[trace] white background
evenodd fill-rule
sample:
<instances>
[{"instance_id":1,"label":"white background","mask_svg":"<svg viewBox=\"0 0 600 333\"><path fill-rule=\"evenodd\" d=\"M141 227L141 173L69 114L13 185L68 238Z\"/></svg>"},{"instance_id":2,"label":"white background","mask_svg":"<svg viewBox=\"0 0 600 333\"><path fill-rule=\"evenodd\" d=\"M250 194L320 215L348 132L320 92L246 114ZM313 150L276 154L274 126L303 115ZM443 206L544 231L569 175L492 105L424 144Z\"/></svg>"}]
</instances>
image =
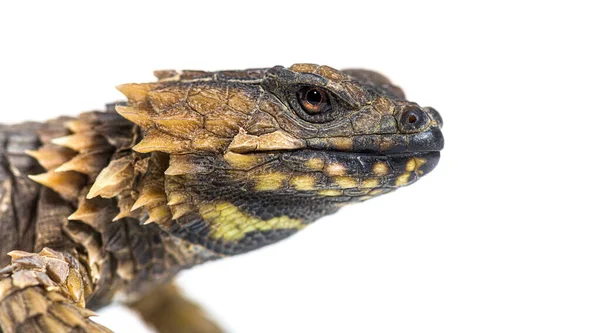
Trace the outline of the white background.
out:
<instances>
[{"instance_id":1,"label":"white background","mask_svg":"<svg viewBox=\"0 0 600 333\"><path fill-rule=\"evenodd\" d=\"M223 1L116 3L72 3L3 1L0 5L0 120L5 123L41 119L103 107L103 103L122 98L113 87L121 83L153 80L152 70L165 68L218 70L312 62L337 67L362 67L380 70L402 86L411 100L438 108L445 120L446 149L436 170L413 186L363 204L350 207L322 220L291 239L256 252L198 267L182 274L178 280L192 298L204 304L230 332L600 332L600 239L598 155L599 150L600 12L595 2L559 1L442 1L333 3L301 1L268 3L256 1L233 3ZM149 332L126 308L114 306L102 311L98 320L118 332Z\"/></svg>"}]
</instances>

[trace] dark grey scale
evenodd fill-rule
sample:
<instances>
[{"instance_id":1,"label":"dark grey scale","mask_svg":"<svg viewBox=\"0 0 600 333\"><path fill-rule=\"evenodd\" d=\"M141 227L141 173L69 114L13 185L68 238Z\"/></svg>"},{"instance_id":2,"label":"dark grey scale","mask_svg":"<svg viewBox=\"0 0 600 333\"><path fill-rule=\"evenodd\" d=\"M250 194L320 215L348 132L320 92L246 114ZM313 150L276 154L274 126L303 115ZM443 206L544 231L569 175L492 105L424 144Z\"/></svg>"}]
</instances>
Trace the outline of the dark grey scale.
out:
<instances>
[{"instance_id":1,"label":"dark grey scale","mask_svg":"<svg viewBox=\"0 0 600 333\"><path fill-rule=\"evenodd\" d=\"M100 281L95 285L99 288L95 292L93 296L86 305L90 309L95 310L104 306L111 302L114 294L115 281L115 277L114 273L116 268L115 258L112 253L106 253L107 259L100 268ZM102 241L102 235L96 232L93 228L86 224L78 221L71 221L65 226L65 230L79 245L84 239L87 243L91 237L94 243L101 247ZM119 229L123 227L119 225L115 224L109 226L109 230L111 228ZM112 233L112 234L116 235L120 232Z\"/></svg>"},{"instance_id":2,"label":"dark grey scale","mask_svg":"<svg viewBox=\"0 0 600 333\"><path fill-rule=\"evenodd\" d=\"M129 127L133 127L132 123L125 119L116 112L116 106L121 105L126 105L126 102L116 102L114 103L109 103L105 105L106 111L94 111L83 113L78 117L81 120L99 125L99 128L108 127L120 126ZM95 126L94 130L98 129Z\"/></svg>"},{"instance_id":3,"label":"dark grey scale","mask_svg":"<svg viewBox=\"0 0 600 333\"><path fill-rule=\"evenodd\" d=\"M210 226L207 222L203 220L201 216L194 212L186 215L179 219L178 219L177 223L170 227L169 232L173 231L177 234L184 234L188 232L195 233L199 235L207 236L211 231Z\"/></svg>"},{"instance_id":4,"label":"dark grey scale","mask_svg":"<svg viewBox=\"0 0 600 333\"><path fill-rule=\"evenodd\" d=\"M129 218L126 219L122 219L124 223L110 223L107 228L105 236L103 234L104 249L112 253L116 256L124 255L126 256L119 259L131 260L131 253L128 249L129 242L128 233L127 227Z\"/></svg>"},{"instance_id":5,"label":"dark grey scale","mask_svg":"<svg viewBox=\"0 0 600 333\"><path fill-rule=\"evenodd\" d=\"M199 244L206 249L220 255L234 255L248 252L261 247L271 244L288 237L299 231L295 229L276 229L263 232L257 231L248 233L240 240L233 242L217 239L210 239L210 228L206 227L203 221L197 221L193 223L189 223L186 228L176 224L169 229L169 233L175 236L195 244Z\"/></svg>"},{"instance_id":6,"label":"dark grey scale","mask_svg":"<svg viewBox=\"0 0 600 333\"><path fill-rule=\"evenodd\" d=\"M214 73L212 72L203 71L195 70L183 70L181 73L181 80L189 80L204 79L214 77Z\"/></svg>"},{"instance_id":7,"label":"dark grey scale","mask_svg":"<svg viewBox=\"0 0 600 333\"><path fill-rule=\"evenodd\" d=\"M350 137L355 134L354 127L349 119L342 118L336 121L330 123L322 124L318 129L318 137Z\"/></svg>"},{"instance_id":8,"label":"dark grey scale","mask_svg":"<svg viewBox=\"0 0 600 333\"><path fill-rule=\"evenodd\" d=\"M241 240L234 243L225 243L220 247L221 253L228 255L233 255L248 252L260 247L272 244L288 237L294 234L299 230L295 229L274 229L264 232L260 232L258 231L246 233L245 236Z\"/></svg>"},{"instance_id":9,"label":"dark grey scale","mask_svg":"<svg viewBox=\"0 0 600 333\"><path fill-rule=\"evenodd\" d=\"M143 269L150 264L152 258L151 245L148 239L148 231L152 230L153 227L143 228L137 223L132 223L128 226L129 228L129 232L128 237L130 242L129 247L131 250L136 267L139 271Z\"/></svg>"},{"instance_id":10,"label":"dark grey scale","mask_svg":"<svg viewBox=\"0 0 600 333\"><path fill-rule=\"evenodd\" d=\"M404 135L390 134L382 134L380 135L358 135L352 137L353 151L357 153L387 153L385 154L407 152L407 143Z\"/></svg>"},{"instance_id":11,"label":"dark grey scale","mask_svg":"<svg viewBox=\"0 0 600 333\"><path fill-rule=\"evenodd\" d=\"M4 145L5 153L11 166L19 170L19 172L26 174L30 172L39 170L37 163L34 159L25 154L25 150L33 150L38 148L40 144L38 136L32 128L41 127L36 123L25 123L22 129L29 128L29 130L18 133L11 133L8 137Z\"/></svg>"},{"instance_id":12,"label":"dark grey scale","mask_svg":"<svg viewBox=\"0 0 600 333\"><path fill-rule=\"evenodd\" d=\"M235 190L232 190L232 180L227 176L228 172L224 170L215 170L215 172L208 175L194 174L190 174L178 176L168 176L167 178L169 182L174 181L182 185L192 193L203 193L209 191L212 198L213 197L221 197L233 191L234 193L239 191L239 187L234 184ZM205 178L210 176L210 184L209 179Z\"/></svg>"},{"instance_id":13,"label":"dark grey scale","mask_svg":"<svg viewBox=\"0 0 600 333\"><path fill-rule=\"evenodd\" d=\"M39 172L43 170L34 159L25 154L25 150L34 150L41 146L36 131L43 126L38 123L26 123L11 126L0 125L0 234L3 238L0 242L0 253L6 253L15 249L33 250L35 243L36 225L35 227L37 201L39 196L40 186L27 178L28 173ZM10 257L3 255L0 259L0 268L10 263Z\"/></svg>"},{"instance_id":14,"label":"dark grey scale","mask_svg":"<svg viewBox=\"0 0 600 333\"><path fill-rule=\"evenodd\" d=\"M321 172L314 172L314 171L310 173L315 179L315 188L318 189L322 189L326 188L330 180L330 177ZM289 188L289 190L296 194L303 195L303 194L313 196L315 194L310 191L297 191L297 190L293 188Z\"/></svg>"},{"instance_id":15,"label":"dark grey scale","mask_svg":"<svg viewBox=\"0 0 600 333\"><path fill-rule=\"evenodd\" d=\"M442 133L440 129L436 127L432 127L431 132L422 132L411 135L411 139L408 144L408 149L415 152L424 151L436 151L443 147L443 142L444 142Z\"/></svg>"},{"instance_id":16,"label":"dark grey scale","mask_svg":"<svg viewBox=\"0 0 600 333\"><path fill-rule=\"evenodd\" d=\"M357 158L358 154L339 152L332 152L327 154L326 154L324 159L325 163L325 169L327 169L327 166L333 164L342 164L345 168L345 175L352 176L361 176L363 167Z\"/></svg>"},{"instance_id":17,"label":"dark grey scale","mask_svg":"<svg viewBox=\"0 0 600 333\"><path fill-rule=\"evenodd\" d=\"M439 161L440 157L440 152L430 152L425 154L424 155L424 159L426 159L426 163L420 167L420 169L423 173L424 175L429 173L430 172L436 167ZM416 155L419 156L421 155Z\"/></svg>"},{"instance_id":18,"label":"dark grey scale","mask_svg":"<svg viewBox=\"0 0 600 333\"><path fill-rule=\"evenodd\" d=\"M194 166L194 172L200 174L209 174L217 168L226 168L225 163L221 159L217 159L214 155L201 155L189 154L188 157L193 162Z\"/></svg>"},{"instance_id":19,"label":"dark grey scale","mask_svg":"<svg viewBox=\"0 0 600 333\"><path fill-rule=\"evenodd\" d=\"M357 155L356 158L360 165L359 175L363 177L372 177L376 176L373 170L374 166L378 163L383 163L388 166L391 170L389 156L369 155Z\"/></svg>"},{"instance_id":20,"label":"dark grey scale","mask_svg":"<svg viewBox=\"0 0 600 333\"><path fill-rule=\"evenodd\" d=\"M323 198L316 200L312 197L306 197L288 194L283 191L261 192L246 192L240 191L234 185L229 187L220 189L199 191L197 193L198 200L202 201L211 202L225 201L233 203L244 203L241 207L245 213L259 218L265 220L275 217L282 216L287 216L294 219L301 219L308 222L312 221L320 216L317 212L321 212L330 207L332 202L335 202L336 198L332 197Z\"/></svg>"},{"instance_id":21,"label":"dark grey scale","mask_svg":"<svg viewBox=\"0 0 600 333\"><path fill-rule=\"evenodd\" d=\"M383 134L392 134L396 133L398 128L397 126L397 122L395 117L391 115L383 115L380 122L380 127L378 133Z\"/></svg>"},{"instance_id":22,"label":"dark grey scale","mask_svg":"<svg viewBox=\"0 0 600 333\"><path fill-rule=\"evenodd\" d=\"M381 130L376 126L372 125L374 124L381 123L382 115L371 107L366 107L362 109L349 114L350 121L353 129L351 133L346 136L350 137L358 135L381 134ZM395 131L391 133L395 133Z\"/></svg>"},{"instance_id":23,"label":"dark grey scale","mask_svg":"<svg viewBox=\"0 0 600 333\"><path fill-rule=\"evenodd\" d=\"M105 250L109 252L115 268L120 263L133 263L134 280L126 282L130 292L141 293L150 288L156 283L160 283L168 280L180 270L186 268L190 263L179 262L165 251L164 244L167 238L172 237L158 226L153 224L143 226L135 219L127 218L121 220L117 223L111 223L102 235ZM113 283L121 283L116 279Z\"/></svg>"},{"instance_id":24,"label":"dark grey scale","mask_svg":"<svg viewBox=\"0 0 600 333\"><path fill-rule=\"evenodd\" d=\"M419 170L426 174L433 170L437 165L439 161L440 156L439 152L423 152L421 153L414 153L410 156L402 155L390 155L389 158L390 164L395 173L400 174L404 172L408 162L412 157L424 159L426 161L425 164L420 167Z\"/></svg>"},{"instance_id":25,"label":"dark grey scale","mask_svg":"<svg viewBox=\"0 0 600 333\"><path fill-rule=\"evenodd\" d=\"M58 249L66 249L72 245L71 240L66 239L62 230L65 224L65 217L71 214L74 209L72 205L61 197L55 192L48 188L42 187L37 200L37 209L35 212L35 228L36 234L44 236L36 239L35 245L32 251L39 251L44 247L50 247Z\"/></svg>"},{"instance_id":26,"label":"dark grey scale","mask_svg":"<svg viewBox=\"0 0 600 333\"><path fill-rule=\"evenodd\" d=\"M195 244L201 245L208 249L206 245L208 236L211 231L210 225L203 220L198 214L188 214L177 220L177 222L170 227L168 231L171 235L185 240Z\"/></svg>"},{"instance_id":27,"label":"dark grey scale","mask_svg":"<svg viewBox=\"0 0 600 333\"><path fill-rule=\"evenodd\" d=\"M355 197L361 197L366 195L365 190L358 188L351 188L347 189L344 189L343 192L344 196L349 197L351 197L350 200L355 200L354 196Z\"/></svg>"},{"instance_id":28,"label":"dark grey scale","mask_svg":"<svg viewBox=\"0 0 600 333\"><path fill-rule=\"evenodd\" d=\"M390 83L386 83L386 84L371 86L369 89L373 90L375 94L385 96L393 100L398 101L406 101L405 93L401 88Z\"/></svg>"},{"instance_id":29,"label":"dark grey scale","mask_svg":"<svg viewBox=\"0 0 600 333\"><path fill-rule=\"evenodd\" d=\"M285 92L285 89L292 85L296 86L299 84L321 86L325 86L328 84L329 80L323 77L317 75L304 73L297 73L281 66L276 66L265 71L265 78L262 84L270 90L274 92L278 95Z\"/></svg>"},{"instance_id":30,"label":"dark grey scale","mask_svg":"<svg viewBox=\"0 0 600 333\"><path fill-rule=\"evenodd\" d=\"M175 77L179 74L178 73L176 70L155 70L153 74L159 80L163 80Z\"/></svg>"},{"instance_id":31,"label":"dark grey scale","mask_svg":"<svg viewBox=\"0 0 600 333\"><path fill-rule=\"evenodd\" d=\"M370 192L377 191L377 194L375 195L381 195L385 194L390 193L396 190L396 188L383 188L379 189L374 189Z\"/></svg>"},{"instance_id":32,"label":"dark grey scale","mask_svg":"<svg viewBox=\"0 0 600 333\"><path fill-rule=\"evenodd\" d=\"M267 70L265 67L260 69L236 70L222 71L216 72L216 76L217 80L227 81L230 80L248 81L252 82L253 81L262 80Z\"/></svg>"},{"instance_id":33,"label":"dark grey scale","mask_svg":"<svg viewBox=\"0 0 600 333\"><path fill-rule=\"evenodd\" d=\"M416 173L414 173L414 172L410 174L406 183L401 186L407 186L412 184L418 180L420 176ZM382 187L387 188L394 188L394 189L398 187L394 178L389 178L384 184Z\"/></svg>"},{"instance_id":34,"label":"dark grey scale","mask_svg":"<svg viewBox=\"0 0 600 333\"><path fill-rule=\"evenodd\" d=\"M325 211L333 211L337 210L334 204L344 199L339 197L314 197L316 196L306 197L298 196L294 194L288 195L275 191L272 193L259 194L259 201L255 201L253 205L247 208L249 213L264 220L278 216L287 216L294 219L301 219L306 223L310 223L321 216L320 214ZM273 207L270 212L259 204L260 200L267 202Z\"/></svg>"},{"instance_id":35,"label":"dark grey scale","mask_svg":"<svg viewBox=\"0 0 600 333\"><path fill-rule=\"evenodd\" d=\"M309 138L305 140L308 148L311 149L319 150L324 151L334 151L338 149L337 146L332 143L331 140L327 140L324 138L317 137L315 138Z\"/></svg>"},{"instance_id":36,"label":"dark grey scale","mask_svg":"<svg viewBox=\"0 0 600 333\"><path fill-rule=\"evenodd\" d=\"M314 158L324 160L325 156L326 156L323 152L302 150L302 151L289 152L285 152L281 154L280 159L286 167L292 170L300 172L314 172L315 170L308 167L306 164L307 161Z\"/></svg>"},{"instance_id":37,"label":"dark grey scale","mask_svg":"<svg viewBox=\"0 0 600 333\"><path fill-rule=\"evenodd\" d=\"M382 75L378 73L368 70L358 69L346 69L341 72L353 77L361 82L361 83L370 85L370 89L374 90L376 94L380 94L398 101L405 101L405 95L402 89L392 84L390 80Z\"/></svg>"},{"instance_id":38,"label":"dark grey scale","mask_svg":"<svg viewBox=\"0 0 600 333\"><path fill-rule=\"evenodd\" d=\"M416 157L420 157L417 155L418 156L413 155L409 156L403 155L397 154L399 155L391 155L388 157L389 163L392 169L395 174L400 174L404 172L405 172L407 162L409 161L411 157L415 156Z\"/></svg>"}]
</instances>

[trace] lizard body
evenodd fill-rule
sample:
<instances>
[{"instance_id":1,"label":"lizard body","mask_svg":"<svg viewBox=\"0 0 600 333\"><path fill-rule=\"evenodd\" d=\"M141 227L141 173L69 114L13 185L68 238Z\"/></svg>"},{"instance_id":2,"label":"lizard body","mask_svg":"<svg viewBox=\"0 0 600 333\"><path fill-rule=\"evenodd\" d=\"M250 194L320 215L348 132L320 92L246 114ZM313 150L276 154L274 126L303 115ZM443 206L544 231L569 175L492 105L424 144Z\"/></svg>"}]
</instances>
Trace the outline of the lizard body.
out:
<instances>
[{"instance_id":1,"label":"lizard body","mask_svg":"<svg viewBox=\"0 0 600 333\"><path fill-rule=\"evenodd\" d=\"M0 183L0 216L1 252L11 255L0 259L0 309L0 332L102 332L107 330L89 320L90 312L118 299L131 305L163 333L177 325L151 315L161 301L155 295L177 295L177 291L159 292L179 271L204 262L257 249L287 237L345 205L360 202L410 184L436 167L443 144L442 121L437 111L406 101L403 91L378 73L364 70L339 71L326 66L298 64L291 67L217 72L189 71L156 71L158 82L118 86L129 102L110 105L105 112L86 112L75 118L64 117L45 122L0 127ZM191 320L189 332L219 332L216 326ZM171 309L196 309L178 298Z\"/></svg>"}]
</instances>

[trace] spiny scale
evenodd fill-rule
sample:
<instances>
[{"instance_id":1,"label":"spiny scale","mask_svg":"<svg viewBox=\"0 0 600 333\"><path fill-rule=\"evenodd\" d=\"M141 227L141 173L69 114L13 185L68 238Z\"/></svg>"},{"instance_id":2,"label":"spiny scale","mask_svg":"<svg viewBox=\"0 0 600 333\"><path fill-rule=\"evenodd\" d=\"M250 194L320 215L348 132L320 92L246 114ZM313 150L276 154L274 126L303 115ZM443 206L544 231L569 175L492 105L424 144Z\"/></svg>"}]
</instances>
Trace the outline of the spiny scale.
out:
<instances>
[{"instance_id":1,"label":"spiny scale","mask_svg":"<svg viewBox=\"0 0 600 333\"><path fill-rule=\"evenodd\" d=\"M118 85L116 88L127 97L130 101L135 102L141 102L145 101L147 97L149 92L157 86L157 84L147 83L137 84L139 83L132 83L128 84Z\"/></svg>"},{"instance_id":2,"label":"spiny scale","mask_svg":"<svg viewBox=\"0 0 600 333\"><path fill-rule=\"evenodd\" d=\"M142 191L142 192L131 208L131 212L137 210L143 207L148 213L148 217L143 224L156 223L165 227L169 227L172 222L173 217L172 217L170 208L167 205L167 198L164 192L164 190L157 186L145 186Z\"/></svg>"},{"instance_id":3,"label":"spiny scale","mask_svg":"<svg viewBox=\"0 0 600 333\"><path fill-rule=\"evenodd\" d=\"M116 111L122 116L142 128L144 132L143 138L132 150L141 153L162 152L172 154L196 153L200 151L213 152L222 152L232 140L227 127L240 127L249 118L244 115L239 115L230 124L226 118L212 116L211 129L205 128L208 123L204 117L189 107L185 102L186 94L184 89L176 89L170 90L164 87L164 83L156 83L152 84L128 84L117 87L129 100L127 106L117 106Z\"/></svg>"},{"instance_id":4,"label":"spiny scale","mask_svg":"<svg viewBox=\"0 0 600 333\"><path fill-rule=\"evenodd\" d=\"M169 226L166 224L172 223L172 218L170 209L164 205L160 205L149 209L148 212L149 217L143 224L156 223L162 225Z\"/></svg>"},{"instance_id":5,"label":"spiny scale","mask_svg":"<svg viewBox=\"0 0 600 333\"><path fill-rule=\"evenodd\" d=\"M91 152L77 155L70 160L59 166L59 167L54 170L58 172L67 171L76 171L87 175L93 178L105 167L110 157L110 152L98 151L94 151L96 152Z\"/></svg>"},{"instance_id":6,"label":"spiny scale","mask_svg":"<svg viewBox=\"0 0 600 333\"><path fill-rule=\"evenodd\" d=\"M36 182L48 187L54 190L68 200L73 200L77 199L80 190L86 181L86 177L77 172L71 171L61 172L49 171L45 173L37 175L29 175L29 178Z\"/></svg>"},{"instance_id":7,"label":"spiny scale","mask_svg":"<svg viewBox=\"0 0 600 333\"><path fill-rule=\"evenodd\" d=\"M116 196L124 190L126 189L130 189L132 185L134 174L134 162L132 157L128 156L110 162L100 173L96 179L87 196L88 200L97 196L105 198L111 198Z\"/></svg>"},{"instance_id":8,"label":"spiny scale","mask_svg":"<svg viewBox=\"0 0 600 333\"><path fill-rule=\"evenodd\" d=\"M67 128L74 133L76 133L88 131L93 130L94 126L94 124L93 123L78 119L76 119L69 121L65 122L65 127Z\"/></svg>"},{"instance_id":9,"label":"spiny scale","mask_svg":"<svg viewBox=\"0 0 600 333\"><path fill-rule=\"evenodd\" d=\"M189 155L174 155L170 157L169 166L166 170L164 174L170 176L187 174L200 173L204 173L211 169L206 166L205 165L194 160L194 157Z\"/></svg>"},{"instance_id":10,"label":"spiny scale","mask_svg":"<svg viewBox=\"0 0 600 333\"><path fill-rule=\"evenodd\" d=\"M52 144L46 144L41 147L37 150L29 150L25 152L31 157L35 158L42 167L47 170L51 170L65 163L74 157L77 154L73 150L60 146Z\"/></svg>"},{"instance_id":11,"label":"spiny scale","mask_svg":"<svg viewBox=\"0 0 600 333\"><path fill-rule=\"evenodd\" d=\"M184 193L180 192L171 192L169 195L169 200L167 204L167 205L172 206L173 206L185 203L191 203L189 196Z\"/></svg>"},{"instance_id":12,"label":"spiny scale","mask_svg":"<svg viewBox=\"0 0 600 333\"><path fill-rule=\"evenodd\" d=\"M172 219L178 219L183 216L195 210L195 206L194 205L190 203L191 204L185 204L169 205L169 209L170 209L172 215Z\"/></svg>"},{"instance_id":13,"label":"spiny scale","mask_svg":"<svg viewBox=\"0 0 600 333\"><path fill-rule=\"evenodd\" d=\"M135 146L133 148L136 152L147 153L158 151L173 154L180 154L192 151L189 140L180 139L166 134L166 133L156 130L148 130L142 140Z\"/></svg>"},{"instance_id":14,"label":"spiny scale","mask_svg":"<svg viewBox=\"0 0 600 333\"><path fill-rule=\"evenodd\" d=\"M145 129L152 127L153 123L152 119L148 116L146 112L141 109L136 107L126 106L116 106L116 110L120 115Z\"/></svg>"},{"instance_id":15,"label":"spiny scale","mask_svg":"<svg viewBox=\"0 0 600 333\"><path fill-rule=\"evenodd\" d=\"M93 227L100 225L102 221L98 221L99 216L102 210L106 209L109 204L106 200L100 198L88 199L82 197L79 202L77 210L67 218L70 220L80 220Z\"/></svg>"},{"instance_id":16,"label":"spiny scale","mask_svg":"<svg viewBox=\"0 0 600 333\"><path fill-rule=\"evenodd\" d=\"M164 191L157 187L154 188L150 187L148 188L143 188L142 192L133 205L131 209L132 211L148 205L154 205L162 203L166 203L166 196L164 193Z\"/></svg>"},{"instance_id":17,"label":"spiny scale","mask_svg":"<svg viewBox=\"0 0 600 333\"><path fill-rule=\"evenodd\" d=\"M133 205L135 201L134 196L138 195L133 191L125 191L117 196L117 200L119 212L112 220L113 222L124 218L131 217L138 219L141 217L142 212L138 210L132 210Z\"/></svg>"},{"instance_id":18,"label":"spiny scale","mask_svg":"<svg viewBox=\"0 0 600 333\"><path fill-rule=\"evenodd\" d=\"M110 146L104 137L95 133L85 132L57 138L51 140L52 143L72 149L76 151L80 151L97 147L110 147Z\"/></svg>"},{"instance_id":19,"label":"spiny scale","mask_svg":"<svg viewBox=\"0 0 600 333\"><path fill-rule=\"evenodd\" d=\"M109 117L106 113L88 112L83 114L79 118L65 120L62 125L70 130L71 134L65 136L59 130L55 133L64 136L54 137L50 136L44 145L35 151L28 151L29 155L35 158L48 172L38 175L29 176L35 181L51 188L67 199L73 201L78 200L77 208L67 219L72 220L79 220L95 228L103 225L100 220L107 218L116 220L130 216L139 217L139 212L133 214L130 210L133 203L131 188L134 180L134 160L132 156L125 157L108 162L116 147L111 146L108 141L97 131L102 128L113 128L122 124L122 118L116 117ZM119 212L108 209L110 202L102 198L110 198L119 196ZM119 195L124 191L127 195ZM89 181L93 184L86 185Z\"/></svg>"}]
</instances>

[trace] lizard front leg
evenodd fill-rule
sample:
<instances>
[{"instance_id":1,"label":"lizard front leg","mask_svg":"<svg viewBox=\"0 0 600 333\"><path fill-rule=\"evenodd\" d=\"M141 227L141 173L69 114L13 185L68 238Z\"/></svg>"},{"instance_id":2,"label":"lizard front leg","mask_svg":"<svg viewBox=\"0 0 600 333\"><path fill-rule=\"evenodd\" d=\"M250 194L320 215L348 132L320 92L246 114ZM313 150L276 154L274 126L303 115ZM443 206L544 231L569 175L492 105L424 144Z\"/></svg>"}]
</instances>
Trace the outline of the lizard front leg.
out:
<instances>
[{"instance_id":1,"label":"lizard front leg","mask_svg":"<svg viewBox=\"0 0 600 333\"><path fill-rule=\"evenodd\" d=\"M0 332L9 333L60 333L67 332L90 333L107 333L111 331L89 319L95 313L85 308L85 297L91 293L91 283L84 268L74 256L68 253L62 253L45 248L37 254L21 251L13 251L8 254L12 257L12 264L0 270Z\"/></svg>"},{"instance_id":2,"label":"lizard front leg","mask_svg":"<svg viewBox=\"0 0 600 333\"><path fill-rule=\"evenodd\" d=\"M172 283L160 286L149 292L141 299L136 302L129 304L131 308L140 314L144 321L156 329L159 333L221 333L223 332L207 315L199 306L182 295L177 287Z\"/></svg>"}]
</instances>

